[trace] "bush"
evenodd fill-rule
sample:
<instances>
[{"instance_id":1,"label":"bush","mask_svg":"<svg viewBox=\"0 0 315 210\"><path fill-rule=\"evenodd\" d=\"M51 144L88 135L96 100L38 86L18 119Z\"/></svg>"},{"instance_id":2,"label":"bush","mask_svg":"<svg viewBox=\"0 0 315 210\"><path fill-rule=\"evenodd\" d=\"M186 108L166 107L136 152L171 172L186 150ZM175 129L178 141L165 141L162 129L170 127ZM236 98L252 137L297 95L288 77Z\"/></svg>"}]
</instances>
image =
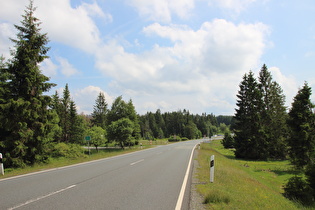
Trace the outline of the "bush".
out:
<instances>
[{"instance_id":1,"label":"bush","mask_svg":"<svg viewBox=\"0 0 315 210\"><path fill-rule=\"evenodd\" d=\"M232 134L226 133L225 134L223 140L221 142L224 147L224 148L228 149L230 148L234 148L234 138L230 135Z\"/></svg>"},{"instance_id":2,"label":"bush","mask_svg":"<svg viewBox=\"0 0 315 210\"><path fill-rule=\"evenodd\" d=\"M168 140L170 142L174 142L181 141L181 138L178 136L177 135L174 139L174 136L170 136Z\"/></svg>"},{"instance_id":3,"label":"bush","mask_svg":"<svg viewBox=\"0 0 315 210\"><path fill-rule=\"evenodd\" d=\"M181 141L187 141L189 139L185 137L183 137L182 136Z\"/></svg>"},{"instance_id":4,"label":"bush","mask_svg":"<svg viewBox=\"0 0 315 210\"><path fill-rule=\"evenodd\" d=\"M85 151L80 145L74 144L58 143L54 145L52 153L52 157L56 157L54 158L61 157L72 158L85 157L84 152Z\"/></svg>"},{"instance_id":5,"label":"bush","mask_svg":"<svg viewBox=\"0 0 315 210\"><path fill-rule=\"evenodd\" d=\"M295 176L295 177L290 178L288 182L284 187L284 196L289 199L292 200L299 202L304 205L312 205L314 202L313 192L312 188L310 188L306 181L301 178L303 177L299 177Z\"/></svg>"}]
</instances>

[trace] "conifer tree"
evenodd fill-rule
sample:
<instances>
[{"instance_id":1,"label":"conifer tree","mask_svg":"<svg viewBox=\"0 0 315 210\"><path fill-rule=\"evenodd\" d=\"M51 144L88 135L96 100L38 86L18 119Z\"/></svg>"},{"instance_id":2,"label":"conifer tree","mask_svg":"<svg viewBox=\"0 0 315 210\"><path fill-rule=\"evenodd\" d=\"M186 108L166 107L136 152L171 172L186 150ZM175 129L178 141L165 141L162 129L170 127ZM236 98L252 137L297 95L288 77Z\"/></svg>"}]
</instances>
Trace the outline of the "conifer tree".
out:
<instances>
[{"instance_id":1,"label":"conifer tree","mask_svg":"<svg viewBox=\"0 0 315 210\"><path fill-rule=\"evenodd\" d=\"M236 120L235 127L235 154L237 158L262 159L264 159L266 155L266 143L262 136L261 123L261 119L260 112L262 104L262 96L260 90L259 92L258 84L251 70L248 75L246 74L244 75L243 80L240 85L240 89L237 96L238 97L237 104L238 108L236 109L235 120Z\"/></svg>"},{"instance_id":2,"label":"conifer tree","mask_svg":"<svg viewBox=\"0 0 315 210\"><path fill-rule=\"evenodd\" d=\"M51 98L43 94L55 85L48 82L49 78L42 73L38 65L47 57L47 53L49 49L46 45L48 42L47 34L42 34L39 27L41 22L34 16L35 7L32 0L26 10L20 25L14 25L18 32L16 39L11 39L15 45L12 51L12 59L9 60L7 69L4 71L7 75L6 88L5 94L2 97L2 102L0 106L3 119L1 126L3 131L0 135L0 139L4 140L4 152L6 165L18 167L27 164L32 164L39 161L43 161L48 157L47 148L52 139L52 134L53 120L54 116L48 108Z\"/></svg>"},{"instance_id":3,"label":"conifer tree","mask_svg":"<svg viewBox=\"0 0 315 210\"><path fill-rule=\"evenodd\" d=\"M97 126L102 128L105 129L106 129L106 117L108 110L107 106L108 106L107 102L106 102L104 93L102 92L100 92L95 102L95 103L92 115L92 122L93 126Z\"/></svg>"},{"instance_id":4,"label":"conifer tree","mask_svg":"<svg viewBox=\"0 0 315 210\"><path fill-rule=\"evenodd\" d=\"M285 195L288 199L297 200L303 204L308 205L314 205L315 199L315 129L315 116L313 110L315 106L310 100L311 92L311 87L305 82L303 88L299 90L293 101L292 106L289 112L288 124L289 128L289 136L288 141L290 162L305 175L301 176L295 176L289 179L287 183L284 187Z\"/></svg>"},{"instance_id":5,"label":"conifer tree","mask_svg":"<svg viewBox=\"0 0 315 210\"><path fill-rule=\"evenodd\" d=\"M266 143L266 153L265 151L266 158L278 158L283 159L286 155L285 141L286 131L286 109L284 105L285 103L285 97L279 84L272 80L272 76L268 69L266 65L264 64L259 73L259 89L262 95L262 99L263 101L261 109L261 128L263 137Z\"/></svg>"},{"instance_id":6,"label":"conifer tree","mask_svg":"<svg viewBox=\"0 0 315 210\"><path fill-rule=\"evenodd\" d=\"M314 164L315 160L315 135L314 131L315 127L315 116L313 112L314 104L310 101L311 93L311 86L310 88L306 82L301 90L300 89L295 97L291 108L289 112L288 127L289 125L289 136L288 141L290 161L297 169L302 169L310 163Z\"/></svg>"},{"instance_id":7,"label":"conifer tree","mask_svg":"<svg viewBox=\"0 0 315 210\"><path fill-rule=\"evenodd\" d=\"M71 102L70 93L68 86L68 84L66 84L65 88L63 91L63 97L61 98L60 115L59 113L60 119L60 127L62 128L62 132L61 141L68 142L69 142L70 136L70 127L73 122L71 122L70 109Z\"/></svg>"}]
</instances>

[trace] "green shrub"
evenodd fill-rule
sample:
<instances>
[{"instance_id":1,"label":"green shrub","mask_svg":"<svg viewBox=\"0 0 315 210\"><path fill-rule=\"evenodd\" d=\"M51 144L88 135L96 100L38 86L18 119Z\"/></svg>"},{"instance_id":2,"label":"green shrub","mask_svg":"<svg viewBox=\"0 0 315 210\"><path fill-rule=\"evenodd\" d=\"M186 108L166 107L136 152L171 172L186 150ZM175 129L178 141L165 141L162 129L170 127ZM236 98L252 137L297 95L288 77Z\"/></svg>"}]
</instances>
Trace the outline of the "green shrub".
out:
<instances>
[{"instance_id":1,"label":"green shrub","mask_svg":"<svg viewBox=\"0 0 315 210\"><path fill-rule=\"evenodd\" d=\"M304 205L312 205L314 202L313 192L312 190L307 183L302 177L295 176L291 178L290 178L288 182L284 187L284 196L291 200L293 200L299 202Z\"/></svg>"},{"instance_id":2,"label":"green shrub","mask_svg":"<svg viewBox=\"0 0 315 210\"><path fill-rule=\"evenodd\" d=\"M189 139L185 137L183 137L182 136L181 141L187 141Z\"/></svg>"},{"instance_id":3,"label":"green shrub","mask_svg":"<svg viewBox=\"0 0 315 210\"><path fill-rule=\"evenodd\" d=\"M84 157L84 151L85 151L80 145L76 144L75 144L58 143L54 145L52 153L52 157L60 157L73 158Z\"/></svg>"},{"instance_id":4,"label":"green shrub","mask_svg":"<svg viewBox=\"0 0 315 210\"><path fill-rule=\"evenodd\" d=\"M234 138L230 135L232 134L226 133L225 134L223 140L221 142L225 149L234 148Z\"/></svg>"},{"instance_id":5,"label":"green shrub","mask_svg":"<svg viewBox=\"0 0 315 210\"><path fill-rule=\"evenodd\" d=\"M174 136L170 136L168 140L170 142L174 142L181 141L181 138L178 136L177 135L174 139Z\"/></svg>"}]
</instances>

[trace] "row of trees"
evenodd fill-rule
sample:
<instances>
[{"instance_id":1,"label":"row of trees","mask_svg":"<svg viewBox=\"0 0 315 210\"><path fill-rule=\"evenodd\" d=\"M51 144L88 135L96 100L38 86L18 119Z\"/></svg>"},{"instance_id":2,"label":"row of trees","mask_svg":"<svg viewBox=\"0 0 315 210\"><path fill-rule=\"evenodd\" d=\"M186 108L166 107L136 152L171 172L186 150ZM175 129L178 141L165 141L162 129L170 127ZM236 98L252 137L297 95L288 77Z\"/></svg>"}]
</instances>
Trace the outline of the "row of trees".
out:
<instances>
[{"instance_id":1,"label":"row of trees","mask_svg":"<svg viewBox=\"0 0 315 210\"><path fill-rule=\"evenodd\" d=\"M262 66L257 81L252 72L245 74L241 83L237 96L237 106L235 116L235 124L233 128L234 134L234 138L227 134L222 142L226 148L235 148L235 157L242 158L259 160L276 159L284 159L289 158L293 166L303 174L303 175L294 177L285 185L285 195L290 198L300 200L304 203L313 203L315 198L315 124L314 104L310 101L311 93L311 89L306 82L295 97L291 108L288 113L286 112L285 99L280 85L275 81L273 81L271 74L265 65Z\"/></svg>"},{"instance_id":2,"label":"row of trees","mask_svg":"<svg viewBox=\"0 0 315 210\"><path fill-rule=\"evenodd\" d=\"M183 111L170 112L162 113L159 109L155 113L149 112L139 117L140 118L141 134L144 139L165 138L175 135L176 138L185 137L189 139L195 139L199 138L203 136L211 136L216 133L220 132L224 133L229 130L229 128L233 122L233 116L220 116L216 117L215 115L203 113L202 115L195 115L184 109Z\"/></svg>"}]
</instances>

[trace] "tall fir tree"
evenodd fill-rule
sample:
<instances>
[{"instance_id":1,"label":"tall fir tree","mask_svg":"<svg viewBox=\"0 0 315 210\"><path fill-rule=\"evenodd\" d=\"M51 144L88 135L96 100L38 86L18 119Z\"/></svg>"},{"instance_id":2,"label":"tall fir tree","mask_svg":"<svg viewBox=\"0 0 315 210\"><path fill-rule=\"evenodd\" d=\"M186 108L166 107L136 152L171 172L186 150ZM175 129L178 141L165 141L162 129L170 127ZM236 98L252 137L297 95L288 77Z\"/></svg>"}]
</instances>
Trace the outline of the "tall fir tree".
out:
<instances>
[{"instance_id":1,"label":"tall fir tree","mask_svg":"<svg viewBox=\"0 0 315 210\"><path fill-rule=\"evenodd\" d=\"M264 64L259 73L259 79L258 77L259 85L259 89L262 95L262 99L263 101L260 113L261 113L261 128L263 137L266 143L266 153L265 151L266 158L284 159L286 156L285 138L287 133L286 124L286 118L287 116L285 104L285 97L282 90L280 86L277 82L273 81L271 73L268 70L267 66Z\"/></svg>"},{"instance_id":2,"label":"tall fir tree","mask_svg":"<svg viewBox=\"0 0 315 210\"><path fill-rule=\"evenodd\" d=\"M304 173L302 176L295 176L289 179L287 183L284 187L284 195L288 198L296 201L297 199L301 204L314 205L315 199L315 125L314 104L310 101L311 93L311 87L305 82L303 88L299 90L293 101L292 106L289 112L288 124L289 128L289 139L288 137L289 154L290 160L294 167Z\"/></svg>"},{"instance_id":3,"label":"tall fir tree","mask_svg":"<svg viewBox=\"0 0 315 210\"><path fill-rule=\"evenodd\" d=\"M67 83L65 86L65 88L63 91L63 97L61 98L60 117L60 127L62 128L62 132L61 141L68 142L69 142L70 136L70 128L72 121L71 123L70 109L71 101L69 88Z\"/></svg>"},{"instance_id":4,"label":"tall fir tree","mask_svg":"<svg viewBox=\"0 0 315 210\"><path fill-rule=\"evenodd\" d=\"M27 164L32 164L36 162L44 161L48 156L47 151L49 144L52 140L52 129L55 122L53 121L54 115L48 107L51 100L49 96L44 95L54 84L48 82L49 78L41 73L39 65L46 58L49 47L46 46L48 42L47 34L42 34L39 29L40 24L39 20L34 15L35 8L31 0L27 8L20 25L14 25L18 32L16 39L11 39L15 45L12 51L12 59L9 60L7 69L4 71L7 75L6 87L6 91L2 97L2 102L0 106L3 121L1 125L3 131L0 135L0 139L4 140L3 148L6 165L16 167L24 166Z\"/></svg>"},{"instance_id":5,"label":"tall fir tree","mask_svg":"<svg viewBox=\"0 0 315 210\"><path fill-rule=\"evenodd\" d=\"M243 80L240 85L240 89L238 92L237 99L238 97L237 104L238 108L236 109L235 120L236 120L235 127L235 154L237 158L261 159L265 159L266 155L266 143L263 137L263 132L261 129L261 117L260 112L262 105L262 96L260 91L258 87L258 84L251 70L248 75L246 74L244 75Z\"/></svg>"},{"instance_id":6,"label":"tall fir tree","mask_svg":"<svg viewBox=\"0 0 315 210\"><path fill-rule=\"evenodd\" d=\"M92 122L93 126L98 126L104 129L106 129L106 118L108 110L107 106L108 106L107 102L106 101L105 96L103 92L100 92L95 102L94 108L92 114Z\"/></svg>"},{"instance_id":7,"label":"tall fir tree","mask_svg":"<svg viewBox=\"0 0 315 210\"><path fill-rule=\"evenodd\" d=\"M315 105L310 101L311 93L311 86L310 88L306 82L301 90L300 89L295 97L291 108L289 112L288 125L290 130L289 135L288 141L290 161L297 169L302 169L309 164L314 164L315 159L315 135L314 131L315 127L315 117L313 109Z\"/></svg>"}]
</instances>

